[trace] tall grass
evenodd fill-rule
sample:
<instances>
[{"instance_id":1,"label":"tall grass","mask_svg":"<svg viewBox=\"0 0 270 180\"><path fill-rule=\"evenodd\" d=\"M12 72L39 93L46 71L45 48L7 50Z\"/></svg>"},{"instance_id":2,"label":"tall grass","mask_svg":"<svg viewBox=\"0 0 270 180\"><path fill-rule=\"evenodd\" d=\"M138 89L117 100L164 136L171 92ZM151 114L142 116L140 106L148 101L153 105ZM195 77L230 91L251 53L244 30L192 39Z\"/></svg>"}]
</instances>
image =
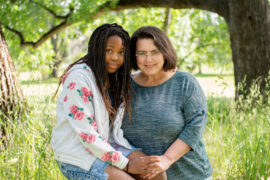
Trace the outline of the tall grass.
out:
<instances>
[{"instance_id":1,"label":"tall grass","mask_svg":"<svg viewBox=\"0 0 270 180\"><path fill-rule=\"evenodd\" d=\"M22 119L21 121L15 120L9 120L7 131L10 135L8 137L8 143L6 149L1 143L0 146L1 151L0 156L0 179L6 180L7 179L64 179L55 162L54 159L52 150L50 146L51 132L55 124L55 102L51 102L51 95L56 88L56 82L52 83L42 83L37 81L27 83L23 81L22 86L30 107L30 114Z\"/></svg>"},{"instance_id":2,"label":"tall grass","mask_svg":"<svg viewBox=\"0 0 270 180\"><path fill-rule=\"evenodd\" d=\"M232 98L220 97L208 97L209 117L206 129L204 135L204 140L211 163L214 169L213 174L213 179L266 179L270 177L270 107L269 103L263 104L259 97L255 104L252 100L254 95L260 97L258 93L254 93L250 98L240 100L237 106ZM56 81L48 81L44 82L33 82L29 83L25 82L22 85L30 106L31 112L29 115L20 121L9 121L7 129L10 135L8 138L8 143L6 148L0 143L0 179L64 179L55 162L50 144L51 132L56 122L55 115L55 102L51 101L51 96L56 88ZM1 119L0 123L3 123Z\"/></svg>"},{"instance_id":3,"label":"tall grass","mask_svg":"<svg viewBox=\"0 0 270 180\"><path fill-rule=\"evenodd\" d=\"M214 179L270 179L270 104L268 99L267 103L261 94L260 95L259 88L254 84L250 91L250 95L247 97L240 96L237 103L231 99L223 98L218 98L208 97L209 118L204 138L211 161L214 168L214 173L213 175Z\"/></svg>"}]
</instances>

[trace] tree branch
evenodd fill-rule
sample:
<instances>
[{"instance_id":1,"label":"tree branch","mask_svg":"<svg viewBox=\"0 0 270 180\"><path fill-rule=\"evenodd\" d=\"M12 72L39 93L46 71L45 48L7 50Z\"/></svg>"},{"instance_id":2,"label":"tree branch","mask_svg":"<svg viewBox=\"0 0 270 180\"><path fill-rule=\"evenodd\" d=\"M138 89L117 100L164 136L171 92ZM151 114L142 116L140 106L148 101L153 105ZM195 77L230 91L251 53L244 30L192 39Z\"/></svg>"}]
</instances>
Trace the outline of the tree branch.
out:
<instances>
[{"instance_id":1,"label":"tree branch","mask_svg":"<svg viewBox=\"0 0 270 180\"><path fill-rule=\"evenodd\" d=\"M73 24L71 23L67 23L67 21L65 21L59 24L60 25L55 26L52 28L46 33L41 36L40 39L35 42L31 41L25 41L25 39L22 33L17 30L12 28L8 26L3 24L4 27L10 31L18 35L20 40L20 46L22 47L33 46L31 47L36 48L38 47L48 39L54 35L55 34L69 26Z\"/></svg>"},{"instance_id":2,"label":"tree branch","mask_svg":"<svg viewBox=\"0 0 270 180\"><path fill-rule=\"evenodd\" d=\"M73 9L70 9L70 12L65 16L65 20L61 23L53 27L40 37L36 42L30 41L25 41L25 39L22 33L22 32L19 31L8 26L3 24L4 27L10 31L18 35L20 39L20 46L22 47L26 47L30 46L34 48L36 48L38 47L48 39L62 30L72 25L74 23L72 22L68 22L68 18L72 15ZM108 1L101 6L100 7L98 11L90 17L91 19L92 20L96 19L107 11L109 11L110 4Z\"/></svg>"},{"instance_id":3,"label":"tree branch","mask_svg":"<svg viewBox=\"0 0 270 180\"><path fill-rule=\"evenodd\" d=\"M119 0L118 4L117 5L116 10L128 9L133 8L141 8L158 7L167 8L182 9L193 8L205 10L217 13L218 14L223 17L228 23L229 21L229 0L176 0L135 0L137 1L131 0Z\"/></svg>"},{"instance_id":4,"label":"tree branch","mask_svg":"<svg viewBox=\"0 0 270 180\"><path fill-rule=\"evenodd\" d=\"M33 1L31 1L35 4L36 4L44 9L52 15L57 19L60 19L65 20L72 14L74 9L71 7L70 6L68 14L64 16L58 15L52 10L47 7L44 5L40 3Z\"/></svg>"}]
</instances>

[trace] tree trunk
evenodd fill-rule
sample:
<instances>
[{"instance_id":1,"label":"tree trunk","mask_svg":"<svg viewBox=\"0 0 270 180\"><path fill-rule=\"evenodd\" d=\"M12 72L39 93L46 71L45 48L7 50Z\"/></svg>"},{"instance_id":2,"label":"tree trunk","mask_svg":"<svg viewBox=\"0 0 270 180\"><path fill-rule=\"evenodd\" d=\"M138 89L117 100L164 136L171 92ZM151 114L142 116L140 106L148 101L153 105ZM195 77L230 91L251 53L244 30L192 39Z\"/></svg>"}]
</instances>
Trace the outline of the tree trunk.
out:
<instances>
[{"instance_id":1,"label":"tree trunk","mask_svg":"<svg viewBox=\"0 0 270 180\"><path fill-rule=\"evenodd\" d=\"M168 33L168 29L170 24L171 16L171 8L166 8L166 14L163 27L163 31L165 32L166 35Z\"/></svg>"},{"instance_id":2,"label":"tree trunk","mask_svg":"<svg viewBox=\"0 0 270 180\"><path fill-rule=\"evenodd\" d=\"M57 35L52 36L51 40L51 44L52 44L55 55L53 58L54 58L54 62L52 66L52 71L50 76L53 77L58 77L58 71L59 67L64 61L68 55L67 46L67 40L66 38L62 38L58 35L60 34L55 34Z\"/></svg>"},{"instance_id":3,"label":"tree trunk","mask_svg":"<svg viewBox=\"0 0 270 180\"><path fill-rule=\"evenodd\" d=\"M236 99L239 94L247 95L249 92L249 88L255 79L261 88L262 93L266 83L265 79L268 75L270 68L270 31L267 17L269 8L267 0L237 0L230 3L230 20L229 24L231 43L233 59L234 66L235 84L236 86L245 79L245 84L244 89L236 92Z\"/></svg>"},{"instance_id":4,"label":"tree trunk","mask_svg":"<svg viewBox=\"0 0 270 180\"><path fill-rule=\"evenodd\" d=\"M21 114L23 111L25 103L24 102L24 98L21 90L17 82L16 78L15 69L10 55L7 46L2 29L0 23L0 79L1 77L0 86L0 120L2 121L1 126L0 139L1 137L2 141L5 135L4 126L6 125L5 120L9 119L20 118Z\"/></svg>"}]
</instances>

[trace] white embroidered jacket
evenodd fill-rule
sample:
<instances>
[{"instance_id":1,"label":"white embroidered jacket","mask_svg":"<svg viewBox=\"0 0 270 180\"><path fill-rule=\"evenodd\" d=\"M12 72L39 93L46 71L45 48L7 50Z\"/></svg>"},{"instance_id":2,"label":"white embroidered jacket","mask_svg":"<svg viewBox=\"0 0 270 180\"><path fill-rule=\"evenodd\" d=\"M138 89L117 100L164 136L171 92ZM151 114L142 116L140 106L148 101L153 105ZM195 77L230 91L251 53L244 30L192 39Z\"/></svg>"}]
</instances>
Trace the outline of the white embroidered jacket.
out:
<instances>
[{"instance_id":1,"label":"white embroidered jacket","mask_svg":"<svg viewBox=\"0 0 270 180\"><path fill-rule=\"evenodd\" d=\"M127 165L128 160L122 153L117 151L107 142L110 136L113 138L114 142L129 149L131 148L127 140L123 136L123 132L120 128L122 123L122 119L124 114L124 108L121 106L118 110L114 123L114 128L110 135L109 124L109 118L108 113L105 108L104 102L96 83L95 78L90 68L85 64L79 64L72 67L65 76L65 77L62 83L62 90L59 96L57 107L57 123L52 133L51 145L53 149L56 160L74 165L88 171L96 158L98 158L115 166L122 169Z\"/></svg>"}]
</instances>

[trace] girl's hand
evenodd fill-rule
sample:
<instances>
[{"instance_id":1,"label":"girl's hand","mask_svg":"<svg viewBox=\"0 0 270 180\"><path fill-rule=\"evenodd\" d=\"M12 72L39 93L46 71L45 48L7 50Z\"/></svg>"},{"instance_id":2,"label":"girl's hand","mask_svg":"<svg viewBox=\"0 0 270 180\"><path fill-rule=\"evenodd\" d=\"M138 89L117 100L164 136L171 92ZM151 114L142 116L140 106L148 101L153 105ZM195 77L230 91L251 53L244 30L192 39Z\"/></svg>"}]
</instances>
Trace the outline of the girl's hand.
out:
<instances>
[{"instance_id":1,"label":"girl's hand","mask_svg":"<svg viewBox=\"0 0 270 180\"><path fill-rule=\"evenodd\" d=\"M145 179L150 179L154 177L160 173L167 170L173 163L169 158L164 155L160 155L162 156L150 156L148 157L153 157L154 159L154 157L158 160L155 162L153 162L147 165L146 172L141 176Z\"/></svg>"},{"instance_id":2,"label":"girl's hand","mask_svg":"<svg viewBox=\"0 0 270 180\"><path fill-rule=\"evenodd\" d=\"M142 156L144 157L139 157L129 160L128 169L128 173L135 174L145 174L147 166L156 162L158 162L158 157L154 156Z\"/></svg>"}]
</instances>

